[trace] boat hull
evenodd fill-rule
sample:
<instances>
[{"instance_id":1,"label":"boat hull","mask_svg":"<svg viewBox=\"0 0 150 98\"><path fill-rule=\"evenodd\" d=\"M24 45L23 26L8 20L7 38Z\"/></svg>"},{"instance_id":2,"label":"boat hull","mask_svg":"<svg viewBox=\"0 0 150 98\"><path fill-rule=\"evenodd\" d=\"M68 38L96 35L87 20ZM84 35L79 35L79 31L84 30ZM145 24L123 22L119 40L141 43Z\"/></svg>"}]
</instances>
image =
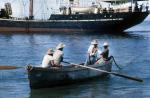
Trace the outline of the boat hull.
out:
<instances>
[{"instance_id":1,"label":"boat hull","mask_svg":"<svg viewBox=\"0 0 150 98\"><path fill-rule=\"evenodd\" d=\"M73 66L69 65L71 66L66 66L59 68L52 68L48 69L39 67L36 67L28 68L28 76L30 84L30 88L32 89L43 88L53 87L62 85L66 85L74 83L78 83L79 81L83 81L93 78L97 77L99 78L103 78L101 77L109 75L103 72L100 72L89 69ZM113 62L106 62L100 65L90 65L90 67L92 67L108 71L111 71L112 63Z\"/></svg>"},{"instance_id":2,"label":"boat hull","mask_svg":"<svg viewBox=\"0 0 150 98\"><path fill-rule=\"evenodd\" d=\"M149 12L124 12L120 13L112 13L94 14L84 14L66 15L51 15L51 16L49 20L20 20L4 19L0 19L0 32L94 32L105 32L109 31L112 32L119 31L123 31L127 29L140 23L148 16Z\"/></svg>"}]
</instances>

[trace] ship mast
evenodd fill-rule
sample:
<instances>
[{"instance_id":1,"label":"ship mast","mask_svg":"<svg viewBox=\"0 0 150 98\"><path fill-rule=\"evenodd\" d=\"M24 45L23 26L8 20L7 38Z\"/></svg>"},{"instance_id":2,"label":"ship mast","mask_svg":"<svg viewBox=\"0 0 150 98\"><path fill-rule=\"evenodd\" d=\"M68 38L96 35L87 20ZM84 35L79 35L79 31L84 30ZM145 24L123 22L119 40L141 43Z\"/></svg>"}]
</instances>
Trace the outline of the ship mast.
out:
<instances>
[{"instance_id":1,"label":"ship mast","mask_svg":"<svg viewBox=\"0 0 150 98\"><path fill-rule=\"evenodd\" d=\"M29 19L32 19L30 20L34 19L33 12L33 0L28 0L30 1L29 6Z\"/></svg>"}]
</instances>

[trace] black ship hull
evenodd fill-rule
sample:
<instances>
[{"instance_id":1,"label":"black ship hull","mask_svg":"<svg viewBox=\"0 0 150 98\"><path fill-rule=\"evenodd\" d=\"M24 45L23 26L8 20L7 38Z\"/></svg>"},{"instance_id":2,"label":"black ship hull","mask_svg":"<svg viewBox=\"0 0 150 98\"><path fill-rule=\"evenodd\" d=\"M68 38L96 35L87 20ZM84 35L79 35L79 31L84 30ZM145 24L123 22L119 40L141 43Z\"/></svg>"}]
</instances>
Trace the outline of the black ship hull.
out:
<instances>
[{"instance_id":1,"label":"black ship hull","mask_svg":"<svg viewBox=\"0 0 150 98\"><path fill-rule=\"evenodd\" d=\"M148 16L149 12L123 12L121 13L112 13L94 14L84 14L66 15L58 15L56 14L51 16L49 20L22 20L4 19L0 19L0 32L92 32L104 32L108 31L112 32L119 31L123 31L127 29L140 23Z\"/></svg>"}]
</instances>

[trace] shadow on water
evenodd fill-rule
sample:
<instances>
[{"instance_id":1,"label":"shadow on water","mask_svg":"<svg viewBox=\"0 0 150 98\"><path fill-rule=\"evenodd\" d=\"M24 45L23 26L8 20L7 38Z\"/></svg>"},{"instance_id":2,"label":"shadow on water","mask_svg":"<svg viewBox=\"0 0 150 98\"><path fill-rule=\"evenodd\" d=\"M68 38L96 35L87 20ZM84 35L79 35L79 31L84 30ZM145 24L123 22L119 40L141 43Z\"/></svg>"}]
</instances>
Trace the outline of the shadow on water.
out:
<instances>
[{"instance_id":1,"label":"shadow on water","mask_svg":"<svg viewBox=\"0 0 150 98\"><path fill-rule=\"evenodd\" d=\"M72 32L63 33L65 32L59 33L61 32L57 33L58 32L52 33L54 32L50 33L46 32L42 32L34 33L36 32L32 33L31 32L29 33L23 32L19 33L21 32L11 33L5 33L7 32L3 33L0 33L0 35L2 35L5 36L3 35L10 37L8 36L19 35L28 35L29 36L38 35L42 36L43 35L44 36L49 35L53 36L51 35L58 36L56 35L61 36L92 36L105 37L106 36L111 38L115 37L128 38L143 38L143 36L139 34L142 32L135 33L137 31L132 32L134 31L125 31L123 32L78 32L70 33Z\"/></svg>"},{"instance_id":2,"label":"shadow on water","mask_svg":"<svg viewBox=\"0 0 150 98\"><path fill-rule=\"evenodd\" d=\"M64 86L52 88L38 89L37 90L35 89L30 91L30 97L28 98L141 98L143 92L142 91L138 86L140 86L140 85L131 81L126 80L111 76L103 79L98 79L92 80L85 82L81 82L81 83Z\"/></svg>"},{"instance_id":3,"label":"shadow on water","mask_svg":"<svg viewBox=\"0 0 150 98\"><path fill-rule=\"evenodd\" d=\"M109 77L101 79L99 79L89 80L91 81L86 82L82 82L75 84L65 86L50 88L41 89L37 89L31 90L30 94L30 98L96 98L98 96L102 96L99 98L105 98L109 93L109 85L110 85L109 81Z\"/></svg>"}]
</instances>

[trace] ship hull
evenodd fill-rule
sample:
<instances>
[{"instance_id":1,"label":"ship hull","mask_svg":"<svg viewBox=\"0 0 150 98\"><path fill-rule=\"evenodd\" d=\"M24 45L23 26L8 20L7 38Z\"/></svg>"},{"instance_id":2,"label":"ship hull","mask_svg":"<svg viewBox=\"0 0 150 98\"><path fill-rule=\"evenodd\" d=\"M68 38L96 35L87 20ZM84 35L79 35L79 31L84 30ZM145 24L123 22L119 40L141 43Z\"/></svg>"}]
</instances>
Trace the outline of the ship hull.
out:
<instances>
[{"instance_id":1,"label":"ship hull","mask_svg":"<svg viewBox=\"0 0 150 98\"><path fill-rule=\"evenodd\" d=\"M89 14L83 15L85 14L66 15L51 15L51 18L48 20L20 20L4 19L0 19L0 32L94 32L102 32L111 31L109 32L123 31L142 22L148 15L150 13L146 12L125 12L123 13L113 13L93 14Z\"/></svg>"}]
</instances>

